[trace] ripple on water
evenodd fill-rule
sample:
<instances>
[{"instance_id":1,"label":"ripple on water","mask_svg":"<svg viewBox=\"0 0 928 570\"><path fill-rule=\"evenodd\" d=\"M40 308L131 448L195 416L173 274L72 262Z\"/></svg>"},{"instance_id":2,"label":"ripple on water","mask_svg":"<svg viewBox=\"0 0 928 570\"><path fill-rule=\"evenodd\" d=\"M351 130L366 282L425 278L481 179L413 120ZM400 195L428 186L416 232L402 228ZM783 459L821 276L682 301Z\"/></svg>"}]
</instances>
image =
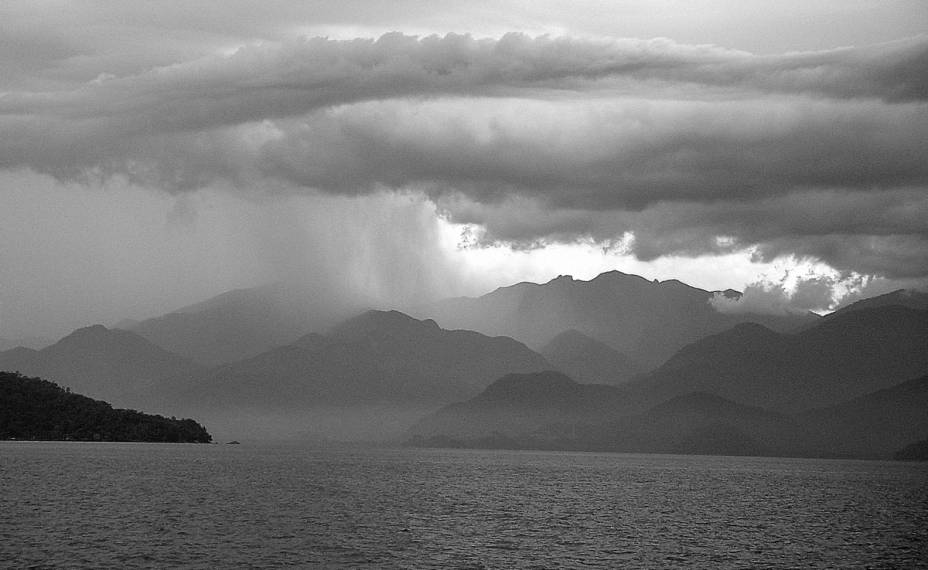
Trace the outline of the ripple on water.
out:
<instances>
[{"instance_id":1,"label":"ripple on water","mask_svg":"<svg viewBox=\"0 0 928 570\"><path fill-rule=\"evenodd\" d=\"M318 450L289 446L199 446L189 445L17 443L0 443L0 565L141 568L251 566L522 568L647 566L742 567L770 566L839 567L919 567L928 557L928 465L881 462L444 450Z\"/></svg>"}]
</instances>

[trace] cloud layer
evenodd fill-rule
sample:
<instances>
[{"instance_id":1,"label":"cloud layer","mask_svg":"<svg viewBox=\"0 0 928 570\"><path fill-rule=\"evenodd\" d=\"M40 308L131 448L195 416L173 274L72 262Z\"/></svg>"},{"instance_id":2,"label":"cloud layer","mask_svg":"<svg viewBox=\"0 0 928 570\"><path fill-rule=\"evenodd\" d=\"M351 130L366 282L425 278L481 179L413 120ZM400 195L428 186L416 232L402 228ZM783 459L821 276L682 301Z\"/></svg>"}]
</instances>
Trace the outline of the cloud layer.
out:
<instances>
[{"instance_id":1,"label":"cloud layer","mask_svg":"<svg viewBox=\"0 0 928 570\"><path fill-rule=\"evenodd\" d=\"M125 177L133 183L179 193L227 182L246 194L317 193L357 196L393 191L427 196L452 221L476 225L484 242L524 246L592 239L607 246L619 242L641 259L752 249L761 260L785 256L819 259L842 271L911 278L928 277L928 72L928 36L870 46L764 56L712 46L679 44L668 40L606 40L509 34L493 40L455 34L419 37L393 33L374 39L336 40L320 38L251 44L231 52L45 90L7 89L0 97L0 169L29 169L68 181Z\"/></svg>"}]
</instances>

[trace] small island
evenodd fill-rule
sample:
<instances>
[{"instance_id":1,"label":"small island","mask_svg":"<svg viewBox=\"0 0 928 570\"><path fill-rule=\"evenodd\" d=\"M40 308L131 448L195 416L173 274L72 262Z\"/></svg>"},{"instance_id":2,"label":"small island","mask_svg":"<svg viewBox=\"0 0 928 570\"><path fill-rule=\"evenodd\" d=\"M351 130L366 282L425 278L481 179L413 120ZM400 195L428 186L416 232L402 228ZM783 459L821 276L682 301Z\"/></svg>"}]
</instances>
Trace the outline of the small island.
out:
<instances>
[{"instance_id":1,"label":"small island","mask_svg":"<svg viewBox=\"0 0 928 570\"><path fill-rule=\"evenodd\" d=\"M52 382L37 378L27 377L15 372L0 372L0 440L76 441L151 442L210 443L213 439L204 427L192 419L177 419L142 413L134 410L114 409L109 403L73 393Z\"/></svg>"}]
</instances>

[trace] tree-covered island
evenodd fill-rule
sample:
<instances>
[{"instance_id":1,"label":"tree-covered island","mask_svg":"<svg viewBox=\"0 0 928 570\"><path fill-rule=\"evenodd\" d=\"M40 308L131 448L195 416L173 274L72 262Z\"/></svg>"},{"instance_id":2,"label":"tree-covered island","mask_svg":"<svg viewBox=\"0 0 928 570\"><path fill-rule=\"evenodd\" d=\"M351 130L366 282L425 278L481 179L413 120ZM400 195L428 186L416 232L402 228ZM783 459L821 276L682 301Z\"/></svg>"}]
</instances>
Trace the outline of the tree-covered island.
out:
<instances>
[{"instance_id":1,"label":"tree-covered island","mask_svg":"<svg viewBox=\"0 0 928 570\"><path fill-rule=\"evenodd\" d=\"M43 379L27 377L15 372L0 372L0 440L91 441L207 443L213 439L203 426L191 419L177 419L142 413L134 410L116 409L106 402L79 395Z\"/></svg>"}]
</instances>

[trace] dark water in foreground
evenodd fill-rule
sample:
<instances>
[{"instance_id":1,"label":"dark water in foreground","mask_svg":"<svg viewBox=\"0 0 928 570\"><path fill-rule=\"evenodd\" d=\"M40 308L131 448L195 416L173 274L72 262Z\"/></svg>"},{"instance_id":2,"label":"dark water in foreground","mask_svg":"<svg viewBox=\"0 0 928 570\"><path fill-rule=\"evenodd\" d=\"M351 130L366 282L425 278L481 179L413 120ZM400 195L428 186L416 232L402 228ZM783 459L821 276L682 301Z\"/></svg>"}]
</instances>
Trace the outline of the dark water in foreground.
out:
<instances>
[{"instance_id":1,"label":"dark water in foreground","mask_svg":"<svg viewBox=\"0 0 928 570\"><path fill-rule=\"evenodd\" d=\"M292 446L33 443L0 443L0 566L109 567L397 567L522 568L675 566L714 567L928 567L928 465L881 462L570 453L379 449L316 450Z\"/></svg>"}]
</instances>

